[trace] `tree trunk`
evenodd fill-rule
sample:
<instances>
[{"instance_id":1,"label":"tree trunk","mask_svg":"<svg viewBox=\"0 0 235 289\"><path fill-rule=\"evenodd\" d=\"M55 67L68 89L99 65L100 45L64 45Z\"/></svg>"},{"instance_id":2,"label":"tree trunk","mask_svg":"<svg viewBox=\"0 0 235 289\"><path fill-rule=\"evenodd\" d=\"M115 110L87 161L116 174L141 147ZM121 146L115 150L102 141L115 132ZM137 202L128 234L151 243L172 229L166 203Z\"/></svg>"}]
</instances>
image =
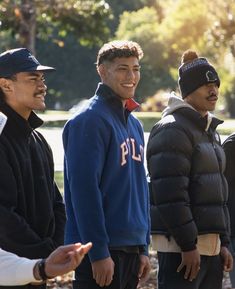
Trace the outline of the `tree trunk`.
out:
<instances>
[{"instance_id":1,"label":"tree trunk","mask_svg":"<svg viewBox=\"0 0 235 289\"><path fill-rule=\"evenodd\" d=\"M35 52L35 47L36 27L36 8L34 0L23 0L21 1L20 14L20 25L19 29L20 39L20 44L24 47L28 48L31 52L31 53L35 55L36 51Z\"/></svg>"}]
</instances>

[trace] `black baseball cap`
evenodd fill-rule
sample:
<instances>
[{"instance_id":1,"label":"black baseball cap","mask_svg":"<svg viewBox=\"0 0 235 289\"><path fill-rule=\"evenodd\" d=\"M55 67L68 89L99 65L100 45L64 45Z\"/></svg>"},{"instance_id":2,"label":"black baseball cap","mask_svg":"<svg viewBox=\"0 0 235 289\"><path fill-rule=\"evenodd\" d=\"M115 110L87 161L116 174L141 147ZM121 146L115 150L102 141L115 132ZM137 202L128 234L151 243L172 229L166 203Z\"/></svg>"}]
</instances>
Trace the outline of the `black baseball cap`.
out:
<instances>
[{"instance_id":1,"label":"black baseball cap","mask_svg":"<svg viewBox=\"0 0 235 289\"><path fill-rule=\"evenodd\" d=\"M37 59L32 55L28 49L24 48L16 48L18 49L14 49L8 50L0 54L0 77L6 78L20 72L41 71L53 71L56 69L55 68L47 66L41 65Z\"/></svg>"}]
</instances>

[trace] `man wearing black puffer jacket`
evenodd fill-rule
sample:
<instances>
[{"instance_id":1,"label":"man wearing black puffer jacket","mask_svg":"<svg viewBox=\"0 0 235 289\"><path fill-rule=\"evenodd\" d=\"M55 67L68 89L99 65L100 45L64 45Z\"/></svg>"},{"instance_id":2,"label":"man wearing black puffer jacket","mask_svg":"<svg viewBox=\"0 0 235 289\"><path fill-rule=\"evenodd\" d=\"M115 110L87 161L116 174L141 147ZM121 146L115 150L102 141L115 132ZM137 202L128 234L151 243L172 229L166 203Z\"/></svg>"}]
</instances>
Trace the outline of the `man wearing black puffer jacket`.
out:
<instances>
[{"instance_id":1,"label":"man wearing black puffer jacket","mask_svg":"<svg viewBox=\"0 0 235 289\"><path fill-rule=\"evenodd\" d=\"M228 271L232 270L232 257L227 248L229 241L229 218L226 204L228 195L226 179L223 174L225 166L225 157L216 128L222 122L213 116L209 111L213 111L217 102L220 83L219 77L216 71L206 58L198 57L196 52L190 50L183 53L182 64L179 69L179 85L182 98L172 94L169 100L169 105L163 113L163 117L153 128L150 134L147 149L147 161L150 178L152 229L153 239L157 246L159 262L158 289L222 289L223 270Z\"/></svg>"}]
</instances>

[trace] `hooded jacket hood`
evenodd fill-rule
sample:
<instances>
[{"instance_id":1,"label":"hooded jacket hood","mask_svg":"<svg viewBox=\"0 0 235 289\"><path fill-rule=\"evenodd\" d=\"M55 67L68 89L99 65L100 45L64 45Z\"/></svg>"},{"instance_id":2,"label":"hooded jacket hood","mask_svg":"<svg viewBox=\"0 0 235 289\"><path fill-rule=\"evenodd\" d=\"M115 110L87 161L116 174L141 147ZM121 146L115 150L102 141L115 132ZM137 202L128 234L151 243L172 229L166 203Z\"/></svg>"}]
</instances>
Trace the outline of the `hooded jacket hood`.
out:
<instances>
[{"instance_id":1,"label":"hooded jacket hood","mask_svg":"<svg viewBox=\"0 0 235 289\"><path fill-rule=\"evenodd\" d=\"M172 92L170 95L168 102L168 106L164 109L162 113L162 117L164 117L171 114L177 110L181 108L188 108L198 113L199 113L195 108L186 102L180 97L175 94L175 92ZM207 125L205 129L207 131L211 123L213 118L215 118L215 117L212 113L208 112L206 116L207 118ZM218 121L221 123L224 121Z\"/></svg>"},{"instance_id":2,"label":"hooded jacket hood","mask_svg":"<svg viewBox=\"0 0 235 289\"><path fill-rule=\"evenodd\" d=\"M164 109L162 113L162 117L164 117L168 115L173 113L175 111L181 108L185 108L186 107L191 109L195 111L196 111L191 105L186 102L180 97L175 94L175 92L171 92L168 102L168 106Z\"/></svg>"}]
</instances>

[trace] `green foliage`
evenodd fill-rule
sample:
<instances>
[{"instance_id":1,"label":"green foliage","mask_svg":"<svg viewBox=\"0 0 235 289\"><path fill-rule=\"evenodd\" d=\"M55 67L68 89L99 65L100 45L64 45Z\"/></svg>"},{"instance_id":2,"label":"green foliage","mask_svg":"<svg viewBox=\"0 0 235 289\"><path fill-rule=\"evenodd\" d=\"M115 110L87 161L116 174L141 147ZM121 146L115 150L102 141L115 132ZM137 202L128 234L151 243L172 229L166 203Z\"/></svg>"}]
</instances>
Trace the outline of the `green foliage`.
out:
<instances>
[{"instance_id":1,"label":"green foliage","mask_svg":"<svg viewBox=\"0 0 235 289\"><path fill-rule=\"evenodd\" d=\"M160 19L157 10L152 7L146 7L137 11L131 12L124 12L120 17L120 24L116 32L116 38L120 39L121 38L133 40L140 44L144 52L144 57L141 61L141 80L137 92L137 97L138 101L142 101L146 97L153 94L157 89L166 88L174 86L171 78L168 73L168 67L164 58L165 48L166 50L165 44L159 40Z\"/></svg>"},{"instance_id":2,"label":"green foliage","mask_svg":"<svg viewBox=\"0 0 235 289\"><path fill-rule=\"evenodd\" d=\"M61 194L64 195L64 181L63 177L64 179L63 172L61 171L56 171L55 174L55 181L58 187Z\"/></svg>"},{"instance_id":3,"label":"green foliage","mask_svg":"<svg viewBox=\"0 0 235 289\"><path fill-rule=\"evenodd\" d=\"M222 80L221 83L220 91L220 95L224 97L219 98L219 102L217 106L220 106L225 107L229 114L229 116L235 118L235 76L225 69L224 68L219 70L219 74Z\"/></svg>"},{"instance_id":4,"label":"green foliage","mask_svg":"<svg viewBox=\"0 0 235 289\"><path fill-rule=\"evenodd\" d=\"M109 30L106 25L106 20L111 16L109 6L105 1L97 0L44 0L30 0L3 0L0 2L1 20L1 24L2 30L6 30L11 32L13 38L18 39L19 44L26 43L25 46L30 47L30 43L28 43L26 38L28 33L33 33L35 28L36 32L35 37L46 40L51 39L60 44L63 45L63 43L60 39L65 37L72 32L82 44L91 45L95 43L101 44L109 36Z\"/></svg>"},{"instance_id":5,"label":"green foliage","mask_svg":"<svg viewBox=\"0 0 235 289\"><path fill-rule=\"evenodd\" d=\"M68 36L70 37L66 37L64 47L60 47L54 43L43 41L38 42L38 59L47 64L56 67L56 72L46 74L46 83L48 87L48 91L46 99L47 108L52 109L56 108L56 104L60 103L62 109L70 109L73 105L77 103L82 99L91 97L93 95L99 80L95 64L98 47L89 48L79 45L73 35ZM48 53L49 50L52 53Z\"/></svg>"},{"instance_id":6,"label":"green foliage","mask_svg":"<svg viewBox=\"0 0 235 289\"><path fill-rule=\"evenodd\" d=\"M109 25L111 29L112 33L115 33L117 27L119 23L119 17L123 12L128 11L135 11L142 8L146 6L151 6L155 0L110 0L106 0L106 1L110 6L112 10L113 14L111 21L109 21Z\"/></svg>"},{"instance_id":7,"label":"green foliage","mask_svg":"<svg viewBox=\"0 0 235 289\"><path fill-rule=\"evenodd\" d=\"M138 42L142 46L145 55L141 62L141 80L137 90L137 100L143 102L146 97L154 95L159 89L170 90L177 89L178 68L182 52L189 48L196 49L200 55L207 57L219 70L222 82L221 89L221 98L219 106L225 104L231 115L234 115L233 108L235 101L234 73L231 68L234 67L235 49L235 1L227 0L190 0L71 0L0 0L0 46L1 50L15 47L36 39L37 55L39 60L57 68L57 72L47 75L48 92L47 101L48 108L52 108L59 102L65 110L82 99L92 96L99 80L94 64L97 52L101 44L109 39L117 38L130 39ZM224 61L229 52L233 57L228 66Z\"/></svg>"},{"instance_id":8,"label":"green foliage","mask_svg":"<svg viewBox=\"0 0 235 289\"><path fill-rule=\"evenodd\" d=\"M183 52L188 49L194 49L198 51L199 55L208 57L220 71L224 64L223 60L229 48L231 52L231 40L234 41L235 25L231 25L235 10L234 9L235 3L220 0L204 2L204 1L193 0L189 2L186 0L168 0L164 1L156 1L158 4L158 9L154 6L142 9L132 12L124 12L120 18L120 23L116 33L116 38L123 38L132 39L140 43L145 53L144 59L142 61L142 78L137 92L142 96L138 98L141 100L161 89L177 90L178 68L180 64L180 59ZM232 98L228 107L232 107L234 87L228 79L225 74L221 74L222 86L221 85L222 94L227 102ZM211 29L216 21L216 16L221 28L218 32L221 39L226 36L227 42L223 40L223 45L228 47L227 51L223 49L218 50L215 42L215 38L209 37ZM214 1L218 5L213 13L212 5L214 9ZM226 87L225 93L223 87ZM231 39L228 39L229 34Z\"/></svg>"},{"instance_id":9,"label":"green foliage","mask_svg":"<svg viewBox=\"0 0 235 289\"><path fill-rule=\"evenodd\" d=\"M131 12L129 12L125 11L120 17L120 23L117 31L116 32L116 38L122 39L123 38L131 39L133 36L137 39L143 39L143 44L146 40L150 40L150 38L154 36L156 39L156 32L158 24L158 16L156 12L153 8L146 7L137 11ZM144 33L149 30L149 33Z\"/></svg>"},{"instance_id":10,"label":"green foliage","mask_svg":"<svg viewBox=\"0 0 235 289\"><path fill-rule=\"evenodd\" d=\"M219 59L219 54L225 49L229 49L235 58L235 1L227 0L216 0L212 2L207 2L208 10L214 24L208 29L208 38L210 47L215 47L217 51L217 56Z\"/></svg>"}]
</instances>

